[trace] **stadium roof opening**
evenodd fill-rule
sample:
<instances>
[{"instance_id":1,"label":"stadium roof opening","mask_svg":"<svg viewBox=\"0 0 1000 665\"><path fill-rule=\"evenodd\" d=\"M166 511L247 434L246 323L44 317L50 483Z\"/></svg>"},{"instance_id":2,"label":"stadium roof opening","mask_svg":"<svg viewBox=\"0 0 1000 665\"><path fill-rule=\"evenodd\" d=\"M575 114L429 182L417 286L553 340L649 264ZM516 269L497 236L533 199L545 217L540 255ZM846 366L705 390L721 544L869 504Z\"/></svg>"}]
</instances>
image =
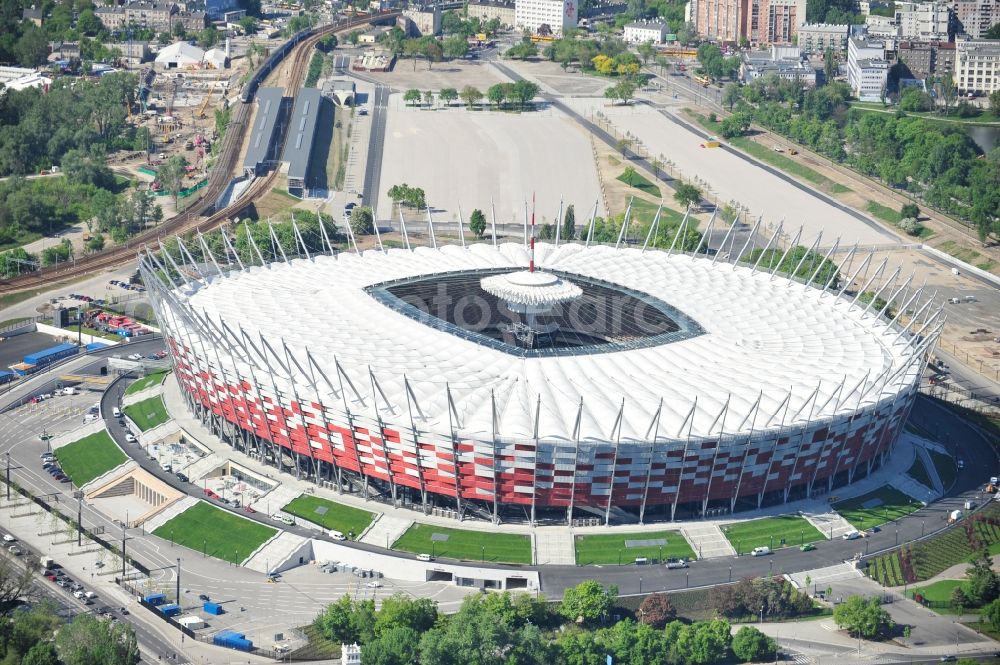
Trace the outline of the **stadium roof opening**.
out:
<instances>
[{"instance_id":1,"label":"stadium roof opening","mask_svg":"<svg viewBox=\"0 0 1000 665\"><path fill-rule=\"evenodd\" d=\"M658 298L624 286L580 274L549 271L583 289L581 298L556 305L551 311L536 316L512 310L496 296L484 290L480 283L483 277L510 273L509 267L426 275L373 285L366 289L370 295L394 310L433 328L520 357L590 354L648 347L692 338L704 332L699 324L678 309Z\"/></svg>"}]
</instances>

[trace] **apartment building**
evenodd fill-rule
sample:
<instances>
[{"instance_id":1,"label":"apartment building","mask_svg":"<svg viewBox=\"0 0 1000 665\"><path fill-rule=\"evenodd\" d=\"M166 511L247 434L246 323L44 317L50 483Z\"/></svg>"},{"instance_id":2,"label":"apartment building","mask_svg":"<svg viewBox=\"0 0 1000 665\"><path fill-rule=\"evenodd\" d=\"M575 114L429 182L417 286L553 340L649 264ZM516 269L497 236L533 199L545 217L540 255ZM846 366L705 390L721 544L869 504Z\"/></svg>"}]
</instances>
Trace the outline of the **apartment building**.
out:
<instances>
[{"instance_id":1,"label":"apartment building","mask_svg":"<svg viewBox=\"0 0 1000 665\"><path fill-rule=\"evenodd\" d=\"M816 24L803 24L798 29L798 45L805 53L822 53L831 48L836 52L841 52L847 49L849 26L845 24L831 24L820 23Z\"/></svg>"},{"instance_id":2,"label":"apartment building","mask_svg":"<svg viewBox=\"0 0 1000 665\"><path fill-rule=\"evenodd\" d=\"M854 95L861 101L879 101L882 97L885 87L888 73L889 65L885 57L885 42L855 37L848 41L848 81Z\"/></svg>"},{"instance_id":3,"label":"apartment building","mask_svg":"<svg viewBox=\"0 0 1000 665\"><path fill-rule=\"evenodd\" d=\"M963 33L973 39L983 39L987 31L994 25L1000 23L1000 0L959 0L954 3L955 13L955 33Z\"/></svg>"},{"instance_id":4,"label":"apartment building","mask_svg":"<svg viewBox=\"0 0 1000 665\"><path fill-rule=\"evenodd\" d=\"M1000 90L1000 40L962 40L955 43L955 58L954 81L960 94L977 94L988 95L995 91Z\"/></svg>"},{"instance_id":5,"label":"apartment building","mask_svg":"<svg viewBox=\"0 0 1000 665\"><path fill-rule=\"evenodd\" d=\"M656 44L663 44L669 29L667 24L661 21L655 20L648 20L629 23L624 26L623 40L627 43L632 44L637 44L649 42Z\"/></svg>"},{"instance_id":6,"label":"apartment building","mask_svg":"<svg viewBox=\"0 0 1000 665\"><path fill-rule=\"evenodd\" d=\"M554 35L560 36L564 29L577 27L578 6L575 0L515 0L515 28L520 30L527 29L534 33L538 32L540 26L547 25Z\"/></svg>"}]
</instances>

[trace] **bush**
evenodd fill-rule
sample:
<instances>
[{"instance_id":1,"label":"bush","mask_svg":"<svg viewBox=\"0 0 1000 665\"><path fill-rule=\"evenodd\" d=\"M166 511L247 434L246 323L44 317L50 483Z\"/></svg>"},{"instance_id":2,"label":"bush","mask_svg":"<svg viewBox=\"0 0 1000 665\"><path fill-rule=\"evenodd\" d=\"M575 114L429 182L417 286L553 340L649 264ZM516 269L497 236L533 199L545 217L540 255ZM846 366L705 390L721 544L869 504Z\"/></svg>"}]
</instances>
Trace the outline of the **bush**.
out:
<instances>
[{"instance_id":1,"label":"bush","mask_svg":"<svg viewBox=\"0 0 1000 665\"><path fill-rule=\"evenodd\" d=\"M878 598L866 600L860 596L853 595L847 598L847 600L834 608L834 620L838 626L846 630L853 637L860 637L869 640L887 636L895 626L889 615L881 606Z\"/></svg>"},{"instance_id":2,"label":"bush","mask_svg":"<svg viewBox=\"0 0 1000 665\"><path fill-rule=\"evenodd\" d=\"M350 222L351 229L355 235L370 235L374 233L374 225L373 212L371 208L367 206L360 206L354 208L351 213Z\"/></svg>"},{"instance_id":3,"label":"bush","mask_svg":"<svg viewBox=\"0 0 1000 665\"><path fill-rule=\"evenodd\" d=\"M912 217L907 217L900 220L898 227L903 231L909 235L918 236L923 228L916 219Z\"/></svg>"},{"instance_id":4,"label":"bush","mask_svg":"<svg viewBox=\"0 0 1000 665\"><path fill-rule=\"evenodd\" d=\"M918 219L920 214L920 210L918 206L914 203L907 203L902 206L900 210L900 216L903 218L911 218Z\"/></svg>"},{"instance_id":5,"label":"bush","mask_svg":"<svg viewBox=\"0 0 1000 665\"><path fill-rule=\"evenodd\" d=\"M661 628L669 622L674 620L676 616L676 612L671 603L668 596L663 593L653 593L646 597L642 602L639 607L640 622L657 628Z\"/></svg>"}]
</instances>

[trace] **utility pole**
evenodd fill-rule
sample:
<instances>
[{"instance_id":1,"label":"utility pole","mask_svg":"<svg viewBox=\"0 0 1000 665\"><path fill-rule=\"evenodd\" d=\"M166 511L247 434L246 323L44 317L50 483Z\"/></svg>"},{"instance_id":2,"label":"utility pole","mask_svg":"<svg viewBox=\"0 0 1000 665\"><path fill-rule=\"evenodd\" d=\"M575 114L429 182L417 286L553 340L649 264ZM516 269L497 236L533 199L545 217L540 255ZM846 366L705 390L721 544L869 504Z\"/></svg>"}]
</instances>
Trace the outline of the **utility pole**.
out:
<instances>
[{"instance_id":1,"label":"utility pole","mask_svg":"<svg viewBox=\"0 0 1000 665\"><path fill-rule=\"evenodd\" d=\"M6 459L7 463L6 468L6 498L9 502L11 497L10 491L11 493L10 460L10 453L8 450L6 453Z\"/></svg>"},{"instance_id":2,"label":"utility pole","mask_svg":"<svg viewBox=\"0 0 1000 665\"><path fill-rule=\"evenodd\" d=\"M77 528L78 536L78 547L82 545L82 503L83 493L80 489L73 493L78 500Z\"/></svg>"},{"instance_id":3,"label":"utility pole","mask_svg":"<svg viewBox=\"0 0 1000 665\"><path fill-rule=\"evenodd\" d=\"M176 590L176 603L180 606L180 585L181 573L180 562L181 560L179 556L177 559Z\"/></svg>"}]
</instances>

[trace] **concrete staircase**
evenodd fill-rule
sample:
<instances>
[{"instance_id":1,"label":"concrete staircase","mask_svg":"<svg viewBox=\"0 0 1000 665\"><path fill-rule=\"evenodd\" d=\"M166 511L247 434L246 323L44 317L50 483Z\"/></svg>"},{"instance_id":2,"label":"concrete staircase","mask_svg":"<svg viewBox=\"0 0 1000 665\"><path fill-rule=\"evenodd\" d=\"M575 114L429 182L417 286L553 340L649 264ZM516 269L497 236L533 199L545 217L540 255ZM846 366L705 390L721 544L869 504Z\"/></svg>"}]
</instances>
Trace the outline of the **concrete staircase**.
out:
<instances>
[{"instance_id":1,"label":"concrete staircase","mask_svg":"<svg viewBox=\"0 0 1000 665\"><path fill-rule=\"evenodd\" d=\"M933 484L932 488L939 496L944 494L945 489L927 447L923 445L915 446L918 456L923 463L930 479Z\"/></svg>"},{"instance_id":2,"label":"concrete staircase","mask_svg":"<svg viewBox=\"0 0 1000 665\"><path fill-rule=\"evenodd\" d=\"M144 530L148 532L152 532L174 517L180 514L198 502L194 497L187 496L179 501L175 502L147 520L143 525Z\"/></svg>"},{"instance_id":3,"label":"concrete staircase","mask_svg":"<svg viewBox=\"0 0 1000 665\"><path fill-rule=\"evenodd\" d=\"M569 530L551 527L533 530L533 560L536 565L575 565L574 534Z\"/></svg>"},{"instance_id":4,"label":"concrete staircase","mask_svg":"<svg viewBox=\"0 0 1000 665\"><path fill-rule=\"evenodd\" d=\"M262 513L274 514L280 511L290 502L294 499L303 494L301 488L279 484L251 504L254 509ZM308 522L303 522L302 526L310 526Z\"/></svg>"},{"instance_id":5,"label":"concrete staircase","mask_svg":"<svg viewBox=\"0 0 1000 665\"><path fill-rule=\"evenodd\" d=\"M811 594L814 586L824 590L834 582L857 579L864 576L861 572L848 562L808 571L802 571L788 575L796 586L801 589L807 589L806 577L809 577L810 584L808 590Z\"/></svg>"},{"instance_id":6,"label":"concrete staircase","mask_svg":"<svg viewBox=\"0 0 1000 665\"><path fill-rule=\"evenodd\" d=\"M184 468L184 472L193 482L203 477L224 464L228 460L216 454L212 453L196 460Z\"/></svg>"},{"instance_id":7,"label":"concrete staircase","mask_svg":"<svg viewBox=\"0 0 1000 665\"><path fill-rule=\"evenodd\" d=\"M299 557L302 557L304 562L312 559L312 548L310 539L281 530L277 535L265 543L255 552L242 563L243 566L266 574L269 570L279 572L288 568L299 565Z\"/></svg>"},{"instance_id":8,"label":"concrete staircase","mask_svg":"<svg viewBox=\"0 0 1000 665\"><path fill-rule=\"evenodd\" d=\"M394 517L383 514L372 524L359 541L369 544L381 547L385 547L390 546L413 524L414 520L404 518Z\"/></svg>"},{"instance_id":9,"label":"concrete staircase","mask_svg":"<svg viewBox=\"0 0 1000 665\"><path fill-rule=\"evenodd\" d=\"M845 534L857 529L837 513L832 511L821 513L803 513L803 517L818 530L822 534L824 538L831 539L839 538Z\"/></svg>"},{"instance_id":10,"label":"concrete staircase","mask_svg":"<svg viewBox=\"0 0 1000 665\"><path fill-rule=\"evenodd\" d=\"M725 537L718 525L706 523L694 523L680 527L680 532L687 540L696 554L700 558L713 558L729 556L735 556L736 552L734 548Z\"/></svg>"},{"instance_id":11,"label":"concrete staircase","mask_svg":"<svg viewBox=\"0 0 1000 665\"><path fill-rule=\"evenodd\" d=\"M917 481L908 475L903 474L893 477L890 481L890 486L912 498L925 504L928 504L936 500L941 495Z\"/></svg>"}]
</instances>

